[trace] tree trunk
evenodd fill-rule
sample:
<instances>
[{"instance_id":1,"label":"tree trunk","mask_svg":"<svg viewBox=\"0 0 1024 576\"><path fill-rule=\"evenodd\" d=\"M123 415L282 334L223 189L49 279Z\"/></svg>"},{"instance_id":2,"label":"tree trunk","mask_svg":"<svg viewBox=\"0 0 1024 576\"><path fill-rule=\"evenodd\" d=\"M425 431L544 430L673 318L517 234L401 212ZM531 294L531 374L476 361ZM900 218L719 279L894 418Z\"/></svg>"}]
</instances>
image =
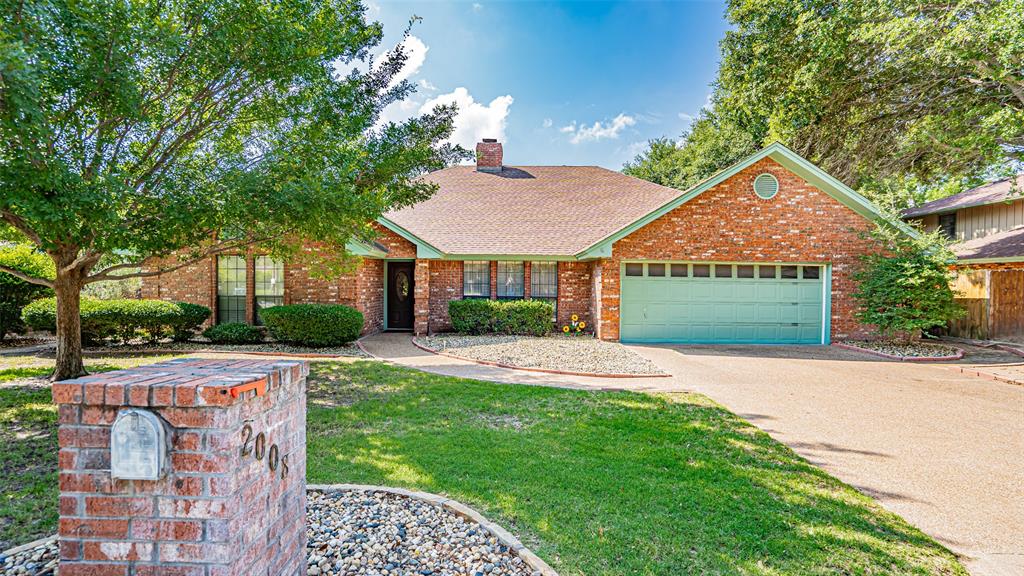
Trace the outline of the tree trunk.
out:
<instances>
[{"instance_id":1,"label":"tree trunk","mask_svg":"<svg viewBox=\"0 0 1024 576\"><path fill-rule=\"evenodd\" d=\"M80 307L80 296L82 285L78 271L62 274L59 265L54 287L56 298L56 328L57 346L55 370L51 379L56 381L79 377L87 374L83 365Z\"/></svg>"}]
</instances>

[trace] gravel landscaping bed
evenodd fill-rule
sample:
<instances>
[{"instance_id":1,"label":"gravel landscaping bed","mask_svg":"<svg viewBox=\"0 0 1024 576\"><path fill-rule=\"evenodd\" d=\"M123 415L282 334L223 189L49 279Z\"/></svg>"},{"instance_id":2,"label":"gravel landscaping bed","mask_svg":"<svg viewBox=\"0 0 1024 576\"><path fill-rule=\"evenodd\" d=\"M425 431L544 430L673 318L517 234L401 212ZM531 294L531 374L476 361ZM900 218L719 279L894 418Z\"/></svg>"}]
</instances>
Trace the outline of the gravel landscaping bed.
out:
<instances>
[{"instance_id":1,"label":"gravel landscaping bed","mask_svg":"<svg viewBox=\"0 0 1024 576\"><path fill-rule=\"evenodd\" d=\"M274 342L267 342L255 344L215 344L199 341L189 342L164 342L152 344L135 344L112 346L88 347L87 352L115 353L120 352L146 352L156 350L169 350L187 352L207 350L242 353L247 352L301 354L314 354L356 357L367 357L366 353L353 343L345 346L318 348L314 348Z\"/></svg>"},{"instance_id":2,"label":"gravel landscaping bed","mask_svg":"<svg viewBox=\"0 0 1024 576\"><path fill-rule=\"evenodd\" d=\"M588 336L561 336L539 337L499 335L472 336L468 335L435 335L416 339L420 344L432 349L467 358L517 367L600 374L658 375L664 374L657 366L618 343L602 341Z\"/></svg>"},{"instance_id":3,"label":"gravel landscaping bed","mask_svg":"<svg viewBox=\"0 0 1024 576\"><path fill-rule=\"evenodd\" d=\"M913 342L909 343L887 340L878 340L874 341L844 341L843 344L891 355L912 358L929 358L955 356L961 352L958 348L943 344L923 342Z\"/></svg>"},{"instance_id":4,"label":"gravel landscaping bed","mask_svg":"<svg viewBox=\"0 0 1024 576\"><path fill-rule=\"evenodd\" d=\"M7 576L50 576L57 573L56 568L58 560L59 547L56 537L46 540L35 546L29 547L7 556L0 552L0 574Z\"/></svg>"},{"instance_id":5,"label":"gravel landscaping bed","mask_svg":"<svg viewBox=\"0 0 1024 576\"><path fill-rule=\"evenodd\" d=\"M307 512L307 576L531 576L534 572L519 556L481 526L440 506L416 499L384 492L340 491L329 492L309 491ZM58 544L53 539L6 557L0 556L0 573L6 576L50 576L56 574Z\"/></svg>"},{"instance_id":6,"label":"gravel landscaping bed","mask_svg":"<svg viewBox=\"0 0 1024 576\"><path fill-rule=\"evenodd\" d=\"M416 575L453 576L530 576L533 572L518 555L499 542L496 537L476 524L442 507L408 497L382 492L348 491L319 492L310 491L307 510L307 559L309 576L332 575L346 576L367 575L411 576Z\"/></svg>"}]
</instances>

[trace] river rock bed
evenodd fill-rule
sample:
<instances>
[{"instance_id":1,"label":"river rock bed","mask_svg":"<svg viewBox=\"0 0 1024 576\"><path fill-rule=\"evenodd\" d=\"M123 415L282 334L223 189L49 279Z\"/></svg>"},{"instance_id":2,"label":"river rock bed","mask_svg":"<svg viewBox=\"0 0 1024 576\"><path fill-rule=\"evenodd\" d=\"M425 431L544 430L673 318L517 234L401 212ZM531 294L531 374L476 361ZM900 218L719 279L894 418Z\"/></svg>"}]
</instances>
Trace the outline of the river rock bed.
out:
<instances>
[{"instance_id":1,"label":"river rock bed","mask_svg":"<svg viewBox=\"0 0 1024 576\"><path fill-rule=\"evenodd\" d=\"M307 511L308 546L307 550L308 576L530 576L534 573L519 556L478 524L435 504L408 497L384 492L352 491L317 492L310 491Z\"/></svg>"},{"instance_id":2,"label":"river rock bed","mask_svg":"<svg viewBox=\"0 0 1024 576\"><path fill-rule=\"evenodd\" d=\"M545 337L506 335L479 335L440 334L417 338L418 342L428 348L466 358L497 363L508 366L584 373L603 374L659 375L664 373L650 361L618 343L599 340L588 335L574 336L556 335Z\"/></svg>"},{"instance_id":3,"label":"river rock bed","mask_svg":"<svg viewBox=\"0 0 1024 576\"><path fill-rule=\"evenodd\" d=\"M16 552L0 552L0 573L4 576L49 576L57 574L56 568L58 559L59 548L56 538L49 538L35 545Z\"/></svg>"},{"instance_id":4,"label":"river rock bed","mask_svg":"<svg viewBox=\"0 0 1024 576\"><path fill-rule=\"evenodd\" d=\"M937 343L913 341L907 342L892 340L876 340L862 341L844 341L845 344L890 355L911 358L931 358L953 356L957 355L961 350L953 346Z\"/></svg>"},{"instance_id":5,"label":"river rock bed","mask_svg":"<svg viewBox=\"0 0 1024 576\"><path fill-rule=\"evenodd\" d=\"M307 576L531 576L536 573L513 551L480 525L441 506L413 498L384 492L340 491L329 492L309 491L308 496L307 519ZM57 576L58 543L53 538L14 553L0 553L0 576Z\"/></svg>"}]
</instances>

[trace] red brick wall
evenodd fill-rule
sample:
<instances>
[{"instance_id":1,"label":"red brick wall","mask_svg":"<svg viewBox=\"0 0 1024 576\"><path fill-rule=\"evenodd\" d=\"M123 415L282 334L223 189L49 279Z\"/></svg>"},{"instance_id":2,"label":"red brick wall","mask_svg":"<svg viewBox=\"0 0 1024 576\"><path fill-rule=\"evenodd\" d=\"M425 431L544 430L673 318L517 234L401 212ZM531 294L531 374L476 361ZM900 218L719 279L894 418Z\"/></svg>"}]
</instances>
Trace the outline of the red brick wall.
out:
<instances>
[{"instance_id":1,"label":"red brick wall","mask_svg":"<svg viewBox=\"0 0 1024 576\"><path fill-rule=\"evenodd\" d=\"M354 272L327 280L312 277L308 265L284 263L285 303L322 303L343 304L354 307L364 314L364 334L378 331L383 328L384 273L383 260L363 259ZM211 258L162 275L142 279L142 298L189 302L208 306L213 312L210 322L216 321L216 258ZM375 222L373 226L378 234L377 241L389 249L388 258L415 258L416 252L415 245ZM250 305L247 316L251 323L254 319L254 311L251 306L254 278L253 259L251 255L247 259L247 280ZM312 245L305 249L311 251L319 249ZM155 265L146 269L156 269Z\"/></svg>"},{"instance_id":2,"label":"red brick wall","mask_svg":"<svg viewBox=\"0 0 1024 576\"><path fill-rule=\"evenodd\" d=\"M558 327L568 322L572 314L576 314L590 325L591 319L591 308L592 304L591 291L593 280L591 276L591 262L560 262L558 268L559 295L558 304ZM462 299L463 275L462 261L430 260L430 299L429 332L451 331L452 327L448 311L448 302ZM491 276L491 299L497 299L497 263L492 261L490 266ZM524 296L530 298L530 262L524 262Z\"/></svg>"},{"instance_id":3,"label":"red brick wall","mask_svg":"<svg viewBox=\"0 0 1024 576\"><path fill-rule=\"evenodd\" d=\"M764 159L614 244L612 258L601 261L601 318L600 335L602 339L617 340L619 335L619 278L621 261L631 259L767 262L819 262L832 264L832 340L870 336L874 331L854 320L855 302L850 297L856 286L850 277L861 254L873 249L871 242L861 237L859 232L874 227L871 223L827 194L819 190L770 159ZM752 191L753 178L764 172L771 172L780 181L779 193L770 200L759 199Z\"/></svg>"},{"instance_id":4,"label":"red brick wall","mask_svg":"<svg viewBox=\"0 0 1024 576\"><path fill-rule=\"evenodd\" d=\"M430 260L430 309L429 332L450 331L452 328L450 318L448 314L448 302L461 299L463 295L463 266L461 261Z\"/></svg>"},{"instance_id":5,"label":"red brick wall","mask_svg":"<svg viewBox=\"0 0 1024 576\"><path fill-rule=\"evenodd\" d=\"M378 235L375 240L387 248L387 258L398 259L414 259L417 255L415 245L393 232L389 229L375 222L372 226L374 230Z\"/></svg>"},{"instance_id":6,"label":"red brick wall","mask_svg":"<svg viewBox=\"0 0 1024 576\"><path fill-rule=\"evenodd\" d=\"M587 324L587 332L591 331L593 326L591 313L592 305L592 272L593 264L589 262L558 262L558 303L557 312L559 328L569 323L574 313Z\"/></svg>"},{"instance_id":7,"label":"red brick wall","mask_svg":"<svg viewBox=\"0 0 1024 576\"><path fill-rule=\"evenodd\" d=\"M53 384L53 399L59 408L59 505L60 573L65 576L169 574L192 576L215 574L305 574L305 382L308 367L301 362L217 360L174 360L132 370L114 372ZM110 433L119 409L129 406L152 410L170 427L169 474L157 481L114 480L110 473ZM254 453L243 454L243 424L265 437L259 460ZM232 384L263 380L267 387L262 397L246 391L236 400L227 391ZM234 377L230 384L209 384Z\"/></svg>"},{"instance_id":8,"label":"red brick wall","mask_svg":"<svg viewBox=\"0 0 1024 576\"><path fill-rule=\"evenodd\" d=\"M207 259L159 276L141 278L141 296L145 299L158 299L193 303L209 307L213 309L216 297L215 268L212 259ZM143 268L144 271L155 270L156 266Z\"/></svg>"},{"instance_id":9,"label":"red brick wall","mask_svg":"<svg viewBox=\"0 0 1024 576\"><path fill-rule=\"evenodd\" d=\"M384 299L384 261L377 259L364 259L356 277L355 306L364 316L363 334L377 332L383 329L384 315L383 305Z\"/></svg>"},{"instance_id":10,"label":"red brick wall","mask_svg":"<svg viewBox=\"0 0 1024 576\"><path fill-rule=\"evenodd\" d=\"M429 321L431 309L430 298L430 268L431 260L419 259L415 261L414 272L414 333L419 336L430 332Z\"/></svg>"}]
</instances>

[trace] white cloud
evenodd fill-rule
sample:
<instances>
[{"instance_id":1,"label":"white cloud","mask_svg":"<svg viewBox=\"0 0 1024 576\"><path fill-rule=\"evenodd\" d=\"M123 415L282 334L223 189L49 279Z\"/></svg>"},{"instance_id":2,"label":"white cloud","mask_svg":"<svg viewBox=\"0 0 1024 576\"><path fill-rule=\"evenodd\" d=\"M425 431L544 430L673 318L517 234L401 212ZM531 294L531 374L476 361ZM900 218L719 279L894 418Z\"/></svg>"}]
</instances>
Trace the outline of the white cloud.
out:
<instances>
[{"instance_id":1,"label":"white cloud","mask_svg":"<svg viewBox=\"0 0 1024 576\"><path fill-rule=\"evenodd\" d=\"M545 118L542 123L542 127L546 129L551 128L553 125L553 120L550 118Z\"/></svg>"},{"instance_id":2,"label":"white cloud","mask_svg":"<svg viewBox=\"0 0 1024 576\"><path fill-rule=\"evenodd\" d=\"M418 85L425 90L432 91L436 91L438 88L425 78L418 81Z\"/></svg>"},{"instance_id":3,"label":"white cloud","mask_svg":"<svg viewBox=\"0 0 1024 576\"><path fill-rule=\"evenodd\" d=\"M476 2L472 4L472 8L474 12L479 12L483 9L483 5L480 3Z\"/></svg>"},{"instance_id":4,"label":"white cloud","mask_svg":"<svg viewBox=\"0 0 1024 576\"><path fill-rule=\"evenodd\" d=\"M416 74L425 62L429 48L422 40L415 36L411 35L406 38L400 44L402 51L406 54L407 58L403 67L394 77L388 87L392 87ZM379 59L374 66L380 66L384 59Z\"/></svg>"},{"instance_id":5,"label":"white cloud","mask_svg":"<svg viewBox=\"0 0 1024 576\"><path fill-rule=\"evenodd\" d=\"M438 105L455 103L458 107L458 114L455 120L455 126L450 141L471 150L482 138L496 138L500 141L505 141L505 131L510 107L514 100L511 95L499 96L486 105L476 101L465 87L458 87L452 92L440 95L423 103L419 110L420 114L428 112Z\"/></svg>"},{"instance_id":6,"label":"white cloud","mask_svg":"<svg viewBox=\"0 0 1024 576\"><path fill-rule=\"evenodd\" d=\"M374 16L381 14L381 6L376 2L372 0L368 0L365 4L368 14Z\"/></svg>"},{"instance_id":7,"label":"white cloud","mask_svg":"<svg viewBox=\"0 0 1024 576\"><path fill-rule=\"evenodd\" d=\"M694 115L685 112L681 112L679 113L678 114L678 118L688 123L693 123L691 122L695 119Z\"/></svg>"},{"instance_id":8,"label":"white cloud","mask_svg":"<svg viewBox=\"0 0 1024 576\"><path fill-rule=\"evenodd\" d=\"M618 138L620 133L626 128L636 124L636 119L632 116L621 113L609 122L605 123L598 121L589 126L585 125L577 126L575 121L571 124L560 128L560 132L573 134L569 141L573 144L577 144L589 141L596 141L604 139L614 139Z\"/></svg>"}]
</instances>

